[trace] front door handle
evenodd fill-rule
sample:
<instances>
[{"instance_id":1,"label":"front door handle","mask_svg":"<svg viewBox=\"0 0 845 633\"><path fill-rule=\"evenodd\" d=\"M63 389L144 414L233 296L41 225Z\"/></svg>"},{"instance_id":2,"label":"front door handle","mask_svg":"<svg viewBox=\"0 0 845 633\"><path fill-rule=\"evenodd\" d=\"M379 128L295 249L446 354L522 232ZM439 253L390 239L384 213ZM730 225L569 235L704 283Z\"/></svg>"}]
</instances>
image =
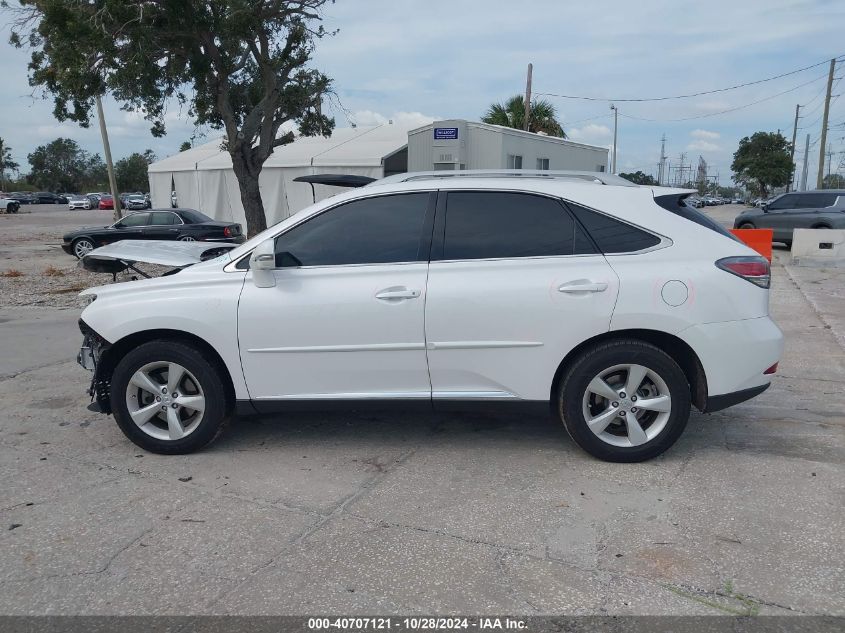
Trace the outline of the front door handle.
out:
<instances>
[{"instance_id":1,"label":"front door handle","mask_svg":"<svg viewBox=\"0 0 845 633\"><path fill-rule=\"evenodd\" d=\"M376 293L375 298L382 300L397 300L418 298L421 293L419 290L404 288L406 287L395 287L393 288L387 288Z\"/></svg>"},{"instance_id":2,"label":"front door handle","mask_svg":"<svg viewBox=\"0 0 845 633\"><path fill-rule=\"evenodd\" d=\"M609 285L605 282L594 282L587 280L580 280L566 283L559 286L558 291L564 293L577 293L588 292L592 293L605 291Z\"/></svg>"}]
</instances>

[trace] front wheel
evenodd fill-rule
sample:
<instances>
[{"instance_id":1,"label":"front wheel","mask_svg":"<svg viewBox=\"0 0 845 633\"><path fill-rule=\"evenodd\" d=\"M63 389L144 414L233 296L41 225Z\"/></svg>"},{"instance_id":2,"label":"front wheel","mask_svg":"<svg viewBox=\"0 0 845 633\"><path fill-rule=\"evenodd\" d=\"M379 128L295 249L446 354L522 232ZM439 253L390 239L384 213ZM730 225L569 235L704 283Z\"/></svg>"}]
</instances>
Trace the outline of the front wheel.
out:
<instances>
[{"instance_id":1,"label":"front wheel","mask_svg":"<svg viewBox=\"0 0 845 633\"><path fill-rule=\"evenodd\" d=\"M80 259L85 255L94 249L94 245L92 241L86 238L81 238L73 241L73 252L76 257Z\"/></svg>"},{"instance_id":2,"label":"front wheel","mask_svg":"<svg viewBox=\"0 0 845 633\"><path fill-rule=\"evenodd\" d=\"M230 414L224 381L215 363L195 348L180 342L157 340L143 344L130 352L117 364L112 377L110 398L116 421L123 432L132 442L148 451L163 454L184 454L198 450L210 443L222 432Z\"/></svg>"},{"instance_id":3,"label":"front wheel","mask_svg":"<svg viewBox=\"0 0 845 633\"><path fill-rule=\"evenodd\" d=\"M557 409L567 431L576 443L590 454L600 459L615 462L640 462L659 455L673 445L686 426L690 411L690 388L684 373L671 357L653 345L638 340L620 340L601 344L582 353L569 367L559 385L557 396Z\"/></svg>"}]
</instances>

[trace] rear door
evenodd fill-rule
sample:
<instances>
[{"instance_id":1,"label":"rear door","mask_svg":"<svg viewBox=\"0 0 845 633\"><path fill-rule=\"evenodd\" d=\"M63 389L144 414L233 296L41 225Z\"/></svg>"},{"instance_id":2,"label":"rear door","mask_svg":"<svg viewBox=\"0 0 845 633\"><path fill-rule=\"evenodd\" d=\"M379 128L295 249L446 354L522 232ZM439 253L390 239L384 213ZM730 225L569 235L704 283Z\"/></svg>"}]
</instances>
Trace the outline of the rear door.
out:
<instances>
[{"instance_id":1,"label":"rear door","mask_svg":"<svg viewBox=\"0 0 845 633\"><path fill-rule=\"evenodd\" d=\"M438 201L425 311L426 346L434 400L548 400L554 373L565 355L584 340L608 330L618 290L618 278L559 199L529 193L485 190L441 192Z\"/></svg>"},{"instance_id":2,"label":"rear door","mask_svg":"<svg viewBox=\"0 0 845 633\"><path fill-rule=\"evenodd\" d=\"M174 213L167 211L160 212L156 211L149 214L152 217L149 223L143 230L144 238L156 240L174 240L178 237L179 229L182 223L181 219Z\"/></svg>"}]
</instances>

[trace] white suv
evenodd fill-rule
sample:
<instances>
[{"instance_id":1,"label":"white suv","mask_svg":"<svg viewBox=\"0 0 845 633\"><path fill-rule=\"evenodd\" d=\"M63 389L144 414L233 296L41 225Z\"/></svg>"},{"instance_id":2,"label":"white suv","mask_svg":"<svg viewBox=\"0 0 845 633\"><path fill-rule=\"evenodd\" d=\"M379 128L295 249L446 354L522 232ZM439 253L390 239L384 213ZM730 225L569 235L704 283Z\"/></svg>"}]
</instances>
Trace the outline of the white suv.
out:
<instances>
[{"instance_id":1,"label":"white suv","mask_svg":"<svg viewBox=\"0 0 845 633\"><path fill-rule=\"evenodd\" d=\"M705 216L681 202L689 191L633 186L612 176L554 172L487 174L437 172L395 176L315 204L222 255L159 278L93 288L82 293L90 301L79 322L85 337L80 363L95 371L90 393L134 443L156 453L186 453L212 442L232 413L270 413L302 407L396 403L434 407L513 404L550 406L574 440L593 456L612 461L640 461L662 453L676 441L687 423L691 404L708 413L756 396L767 388L782 351L782 333L769 316L769 263ZM169 248L195 248L199 245L169 244Z\"/></svg>"}]
</instances>

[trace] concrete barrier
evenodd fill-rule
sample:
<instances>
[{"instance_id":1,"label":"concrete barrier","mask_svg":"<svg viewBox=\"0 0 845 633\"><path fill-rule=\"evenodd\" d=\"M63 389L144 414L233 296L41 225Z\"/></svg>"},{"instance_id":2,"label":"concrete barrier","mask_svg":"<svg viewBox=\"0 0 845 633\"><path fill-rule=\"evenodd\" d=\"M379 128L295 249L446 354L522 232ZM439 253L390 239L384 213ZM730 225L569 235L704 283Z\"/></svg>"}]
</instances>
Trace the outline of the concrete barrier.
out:
<instances>
[{"instance_id":1,"label":"concrete barrier","mask_svg":"<svg viewBox=\"0 0 845 633\"><path fill-rule=\"evenodd\" d=\"M797 229L793 231L792 258L794 264L802 266L818 266L845 267L845 230L837 229Z\"/></svg>"}]
</instances>

